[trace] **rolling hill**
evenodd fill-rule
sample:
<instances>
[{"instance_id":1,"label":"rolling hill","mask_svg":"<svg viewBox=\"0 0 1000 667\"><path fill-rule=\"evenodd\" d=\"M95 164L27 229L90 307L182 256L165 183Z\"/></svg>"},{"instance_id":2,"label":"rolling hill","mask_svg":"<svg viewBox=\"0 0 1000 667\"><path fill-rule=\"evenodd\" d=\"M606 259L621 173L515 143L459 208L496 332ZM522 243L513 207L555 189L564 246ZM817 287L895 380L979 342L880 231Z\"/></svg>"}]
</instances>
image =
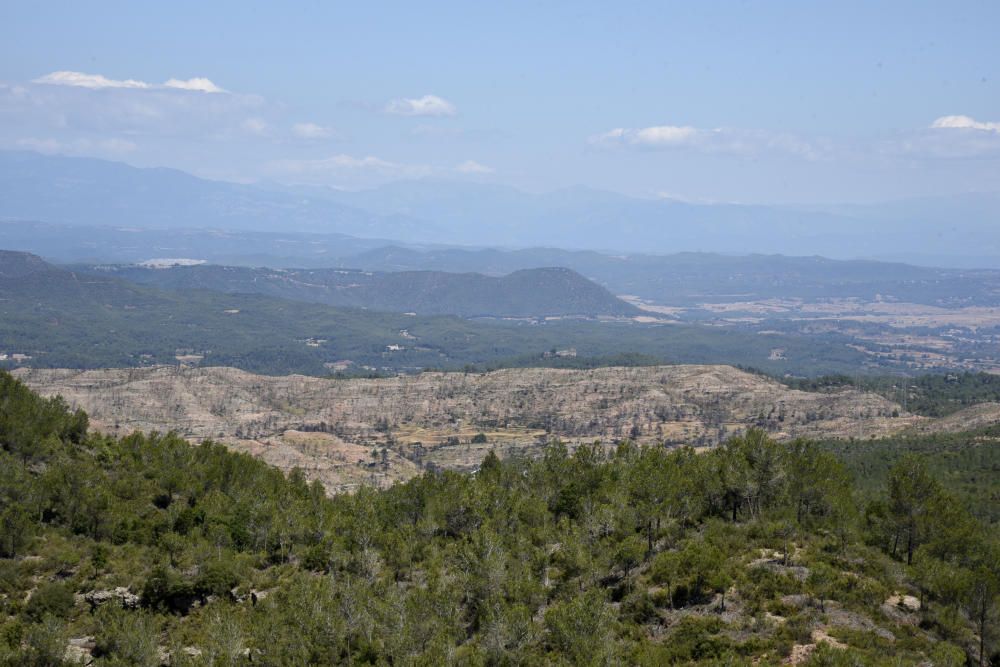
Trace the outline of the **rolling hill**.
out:
<instances>
[{"instance_id":1,"label":"rolling hill","mask_svg":"<svg viewBox=\"0 0 1000 667\"><path fill-rule=\"evenodd\" d=\"M384 311L456 315L466 317L544 317L548 316L615 317L638 315L640 311L572 270L559 268L522 269L501 277L486 276L478 273L451 273L435 271L376 272L354 270L320 269L315 270L255 268L199 265L150 268L139 266L96 267L98 271L139 283L170 289L206 289L230 293L259 294L295 300Z\"/></svg>"}]
</instances>

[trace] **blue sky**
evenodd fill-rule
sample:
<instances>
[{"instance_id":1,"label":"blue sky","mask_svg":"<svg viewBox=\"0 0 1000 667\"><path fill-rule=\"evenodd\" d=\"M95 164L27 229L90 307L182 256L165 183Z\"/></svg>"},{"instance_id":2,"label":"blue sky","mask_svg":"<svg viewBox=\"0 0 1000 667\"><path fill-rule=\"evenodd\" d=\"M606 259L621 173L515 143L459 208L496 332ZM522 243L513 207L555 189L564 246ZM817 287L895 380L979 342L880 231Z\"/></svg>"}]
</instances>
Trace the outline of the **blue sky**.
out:
<instances>
[{"instance_id":1,"label":"blue sky","mask_svg":"<svg viewBox=\"0 0 1000 667\"><path fill-rule=\"evenodd\" d=\"M667 196L696 201L795 202L865 201L1000 188L1000 2L795 2L476 2L378 3L128 2L4 3L0 13L0 146L123 160L136 165L177 167L207 177L247 181L264 180L358 188L411 177L505 183L536 192L581 184L646 197Z\"/></svg>"}]
</instances>

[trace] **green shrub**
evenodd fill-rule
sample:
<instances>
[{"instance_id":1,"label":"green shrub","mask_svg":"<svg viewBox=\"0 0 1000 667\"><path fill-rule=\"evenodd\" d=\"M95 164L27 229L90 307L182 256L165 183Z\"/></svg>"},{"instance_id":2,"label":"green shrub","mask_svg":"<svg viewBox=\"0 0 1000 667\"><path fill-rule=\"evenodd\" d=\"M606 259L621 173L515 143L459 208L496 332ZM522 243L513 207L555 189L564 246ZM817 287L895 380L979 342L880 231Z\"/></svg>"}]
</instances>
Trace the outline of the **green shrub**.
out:
<instances>
[{"instance_id":1,"label":"green shrub","mask_svg":"<svg viewBox=\"0 0 1000 667\"><path fill-rule=\"evenodd\" d=\"M720 635L725 624L716 616L685 616L673 627L666 641L667 653L672 662L683 661L718 660L724 656L733 652L733 645L729 639Z\"/></svg>"},{"instance_id":2,"label":"green shrub","mask_svg":"<svg viewBox=\"0 0 1000 667\"><path fill-rule=\"evenodd\" d=\"M219 559L208 563L203 566L194 583L194 592L201 596L214 595L220 596L227 594L239 584L240 579L236 566L232 561Z\"/></svg>"},{"instance_id":3,"label":"green shrub","mask_svg":"<svg viewBox=\"0 0 1000 667\"><path fill-rule=\"evenodd\" d=\"M152 571L143 586L141 596L143 605L153 610L186 613L196 597L194 587L174 570L161 566L157 566Z\"/></svg>"},{"instance_id":4,"label":"green shrub","mask_svg":"<svg viewBox=\"0 0 1000 667\"><path fill-rule=\"evenodd\" d=\"M600 661L600 656L607 654L611 631L610 624L611 616L602 593L597 590L591 590L567 602L551 606L545 615L545 620L550 648L560 652L574 664L589 664Z\"/></svg>"},{"instance_id":5,"label":"green shrub","mask_svg":"<svg viewBox=\"0 0 1000 667\"><path fill-rule=\"evenodd\" d=\"M20 646L25 634L25 628L23 623L17 620L11 620L0 625L0 645L14 650Z\"/></svg>"},{"instance_id":6,"label":"green shrub","mask_svg":"<svg viewBox=\"0 0 1000 667\"><path fill-rule=\"evenodd\" d=\"M646 590L638 590L626 596L621 602L619 611L622 619L630 621L634 623L645 624L658 620L657 606Z\"/></svg>"},{"instance_id":7,"label":"green shrub","mask_svg":"<svg viewBox=\"0 0 1000 667\"><path fill-rule=\"evenodd\" d=\"M51 616L47 616L39 622L29 626L25 634L25 640L26 648L18 664L24 667L49 667L62 665L68 638L65 625L58 619Z\"/></svg>"},{"instance_id":8,"label":"green shrub","mask_svg":"<svg viewBox=\"0 0 1000 667\"><path fill-rule=\"evenodd\" d=\"M101 662L116 665L133 665L141 667L154 667L160 664L157 647L158 637L157 624L151 615L144 611L125 610L116 605L106 605L98 611L98 629L95 635L94 657L105 659Z\"/></svg>"},{"instance_id":9,"label":"green shrub","mask_svg":"<svg viewBox=\"0 0 1000 667\"><path fill-rule=\"evenodd\" d=\"M62 619L67 618L75 603L74 594L64 583L47 583L41 585L31 596L24 611L27 617L35 621L39 621L47 616Z\"/></svg>"}]
</instances>

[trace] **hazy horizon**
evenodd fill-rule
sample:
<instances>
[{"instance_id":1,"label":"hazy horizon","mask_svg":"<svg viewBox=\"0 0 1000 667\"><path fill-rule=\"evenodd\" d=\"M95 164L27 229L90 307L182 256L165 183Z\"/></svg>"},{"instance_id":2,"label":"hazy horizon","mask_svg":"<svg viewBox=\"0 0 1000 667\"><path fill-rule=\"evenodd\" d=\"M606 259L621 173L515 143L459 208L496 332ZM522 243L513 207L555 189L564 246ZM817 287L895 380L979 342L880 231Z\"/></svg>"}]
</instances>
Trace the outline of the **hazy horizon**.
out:
<instances>
[{"instance_id":1,"label":"hazy horizon","mask_svg":"<svg viewBox=\"0 0 1000 667\"><path fill-rule=\"evenodd\" d=\"M248 12L230 3L149 7L124 4L107 13L64 2L42 17L26 6L8 8L0 57L0 148L106 158L146 167L172 167L214 180L303 184L357 190L414 178L507 185L538 194L580 185L635 197L754 204L817 204L865 203L996 190L1000 175L1000 50L992 30L1000 18L1000 6L965 2L943 12L933 3L716 5L643 2L621 7L591 3L486 7L452 3L369 7L317 6L296 13L267 5Z\"/></svg>"}]
</instances>

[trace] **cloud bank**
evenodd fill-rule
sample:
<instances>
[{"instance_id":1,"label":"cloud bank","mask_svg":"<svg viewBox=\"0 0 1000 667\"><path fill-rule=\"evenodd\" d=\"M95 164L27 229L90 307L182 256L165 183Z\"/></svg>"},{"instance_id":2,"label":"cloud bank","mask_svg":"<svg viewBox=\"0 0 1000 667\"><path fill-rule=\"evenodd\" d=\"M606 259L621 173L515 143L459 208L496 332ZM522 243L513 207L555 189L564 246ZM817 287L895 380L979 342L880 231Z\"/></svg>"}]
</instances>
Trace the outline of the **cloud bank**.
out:
<instances>
[{"instance_id":1,"label":"cloud bank","mask_svg":"<svg viewBox=\"0 0 1000 667\"><path fill-rule=\"evenodd\" d=\"M118 80L109 78L99 74L91 74L73 71L56 71L34 79L33 83L40 84L79 87L95 90L102 89L139 89L148 90L164 88L209 93L226 93L226 90L218 86L208 78L197 77L184 80L175 78L171 78L162 84L154 84L139 80L131 79Z\"/></svg>"},{"instance_id":2,"label":"cloud bank","mask_svg":"<svg viewBox=\"0 0 1000 667\"><path fill-rule=\"evenodd\" d=\"M931 129L968 129L989 132L1000 133L1000 122L982 122L966 115L950 115L937 118L931 125Z\"/></svg>"},{"instance_id":3,"label":"cloud bank","mask_svg":"<svg viewBox=\"0 0 1000 667\"><path fill-rule=\"evenodd\" d=\"M767 153L780 154L811 160L821 159L827 155L829 147L825 142L817 140L809 141L787 133L751 129L729 128L700 128L684 125L660 125L640 128L629 128L621 127L590 137L589 144L606 148L623 148L653 150L688 150L712 154L752 157Z\"/></svg>"}]
</instances>

